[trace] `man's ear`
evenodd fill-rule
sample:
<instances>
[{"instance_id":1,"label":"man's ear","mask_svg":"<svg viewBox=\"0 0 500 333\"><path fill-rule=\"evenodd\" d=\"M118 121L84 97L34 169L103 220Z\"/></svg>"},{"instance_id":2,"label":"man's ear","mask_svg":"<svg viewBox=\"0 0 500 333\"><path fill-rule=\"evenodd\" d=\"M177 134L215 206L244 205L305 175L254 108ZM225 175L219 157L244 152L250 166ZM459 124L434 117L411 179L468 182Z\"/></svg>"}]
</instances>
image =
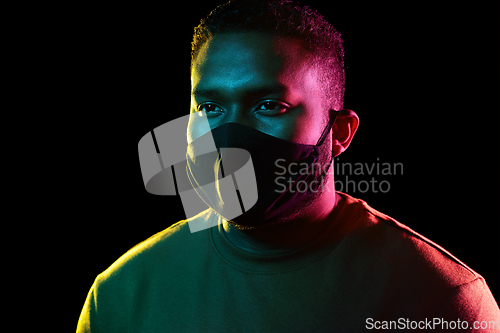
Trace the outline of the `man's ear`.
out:
<instances>
[{"instance_id":1,"label":"man's ear","mask_svg":"<svg viewBox=\"0 0 500 333\"><path fill-rule=\"evenodd\" d=\"M359 124L359 119L355 112L351 110L347 109L343 109L338 114L333 127L332 146L333 153L333 157L340 155L344 151L345 151L351 142Z\"/></svg>"}]
</instances>

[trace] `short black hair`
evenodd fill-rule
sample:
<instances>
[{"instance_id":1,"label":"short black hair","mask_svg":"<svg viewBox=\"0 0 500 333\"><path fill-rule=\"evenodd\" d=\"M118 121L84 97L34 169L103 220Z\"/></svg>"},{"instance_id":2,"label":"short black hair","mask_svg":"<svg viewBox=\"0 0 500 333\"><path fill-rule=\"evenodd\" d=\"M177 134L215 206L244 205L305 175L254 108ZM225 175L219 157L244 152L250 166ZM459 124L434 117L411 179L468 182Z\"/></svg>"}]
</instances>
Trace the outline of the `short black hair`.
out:
<instances>
[{"instance_id":1,"label":"short black hair","mask_svg":"<svg viewBox=\"0 0 500 333\"><path fill-rule=\"evenodd\" d=\"M343 43L340 33L320 14L307 6L303 6L290 0L232 0L215 8L207 17L203 18L195 29L191 46L191 65L203 44L213 36L217 34L244 32L259 32L277 36L297 38L306 42L306 47L311 53L315 59L314 63L322 67L319 79L323 87L328 107L337 110L341 110L343 105L345 85L344 54Z\"/></svg>"}]
</instances>

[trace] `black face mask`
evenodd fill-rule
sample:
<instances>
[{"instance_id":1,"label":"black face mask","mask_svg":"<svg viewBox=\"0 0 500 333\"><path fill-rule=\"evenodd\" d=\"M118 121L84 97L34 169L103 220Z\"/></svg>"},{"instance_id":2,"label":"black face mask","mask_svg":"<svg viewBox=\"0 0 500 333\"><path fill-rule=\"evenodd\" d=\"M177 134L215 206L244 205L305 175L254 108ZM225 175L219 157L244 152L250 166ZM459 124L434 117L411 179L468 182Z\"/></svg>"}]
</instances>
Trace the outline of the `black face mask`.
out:
<instances>
[{"instance_id":1,"label":"black face mask","mask_svg":"<svg viewBox=\"0 0 500 333\"><path fill-rule=\"evenodd\" d=\"M227 123L215 128L210 132L189 143L187 157L187 170L189 179L202 199L216 212L238 225L250 227L277 222L282 216L321 190L323 179L333 161L333 157L325 166L319 163L320 147L324 142L338 115L338 111L333 111L329 121L316 145L299 144L284 140L261 132L249 127L235 123ZM212 191L199 187L222 177L227 176L246 163L248 158L243 154L239 154L240 160L235 163L235 157L231 157L231 171L224 166L229 163L224 162L225 154L232 150L223 148L240 148L246 150L250 155L255 173L258 195L257 202L248 210L244 209L244 200L241 208L244 213L234 218L228 218L224 216L224 210L221 205L223 194L216 189ZM206 141L210 139L210 133L218 151L213 154L196 155L197 151L202 151ZM321 168L319 181L316 176Z\"/></svg>"}]
</instances>

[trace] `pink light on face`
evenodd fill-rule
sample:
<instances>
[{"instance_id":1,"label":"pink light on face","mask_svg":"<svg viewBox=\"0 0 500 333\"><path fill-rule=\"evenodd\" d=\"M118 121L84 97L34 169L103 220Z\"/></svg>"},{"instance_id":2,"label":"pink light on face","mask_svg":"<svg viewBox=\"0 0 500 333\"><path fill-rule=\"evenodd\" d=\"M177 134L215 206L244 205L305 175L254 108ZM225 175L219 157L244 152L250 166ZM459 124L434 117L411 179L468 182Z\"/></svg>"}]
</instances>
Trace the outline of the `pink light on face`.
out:
<instances>
[{"instance_id":1,"label":"pink light on face","mask_svg":"<svg viewBox=\"0 0 500 333\"><path fill-rule=\"evenodd\" d=\"M308 144L315 144L327 122L328 111L323 104L322 91L317 77L318 69L311 65L311 55L303 46L303 42L296 39L277 37L259 33L234 33L213 36L199 51L197 58L193 62L191 79L192 85L192 111L207 103L211 103L217 106L217 117L210 118L210 126L214 128L224 123L235 122L251 127L270 135L297 143ZM262 112L261 104L268 101L282 105L283 109L278 115Z\"/></svg>"}]
</instances>

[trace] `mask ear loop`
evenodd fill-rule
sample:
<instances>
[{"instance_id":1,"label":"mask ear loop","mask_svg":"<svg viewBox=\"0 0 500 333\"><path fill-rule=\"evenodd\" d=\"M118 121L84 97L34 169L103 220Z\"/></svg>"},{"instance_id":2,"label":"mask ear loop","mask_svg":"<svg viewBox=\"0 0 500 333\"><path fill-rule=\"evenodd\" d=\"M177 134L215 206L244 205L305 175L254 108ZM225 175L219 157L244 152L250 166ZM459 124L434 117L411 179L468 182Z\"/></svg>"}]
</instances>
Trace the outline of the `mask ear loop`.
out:
<instances>
[{"instance_id":1,"label":"mask ear loop","mask_svg":"<svg viewBox=\"0 0 500 333\"><path fill-rule=\"evenodd\" d=\"M321 146L332 128L338 115L340 112L341 111L330 110L330 114L331 113L329 121L317 143L316 146Z\"/></svg>"},{"instance_id":2,"label":"mask ear loop","mask_svg":"<svg viewBox=\"0 0 500 333\"><path fill-rule=\"evenodd\" d=\"M330 110L331 115L329 121L317 143L316 146L321 146L328 135L333 126L340 111ZM317 183L317 185L315 189L317 191L321 182L322 184L325 176L332 164L334 158L333 153L331 159L331 160L321 176L321 181Z\"/></svg>"}]
</instances>

